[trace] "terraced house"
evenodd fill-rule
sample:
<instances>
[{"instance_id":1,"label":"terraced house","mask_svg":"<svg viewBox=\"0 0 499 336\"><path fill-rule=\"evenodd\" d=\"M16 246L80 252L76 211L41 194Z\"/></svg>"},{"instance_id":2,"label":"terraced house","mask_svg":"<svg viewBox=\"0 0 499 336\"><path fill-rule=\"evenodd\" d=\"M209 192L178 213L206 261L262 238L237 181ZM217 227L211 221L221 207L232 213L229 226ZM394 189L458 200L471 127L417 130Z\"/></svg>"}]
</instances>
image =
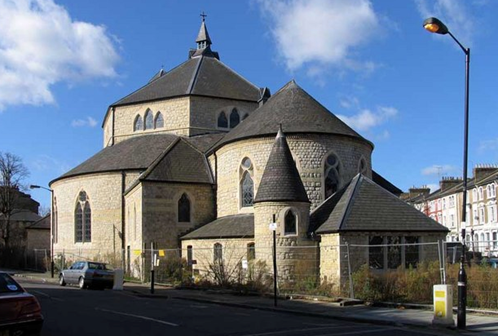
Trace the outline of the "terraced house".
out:
<instances>
[{"instance_id":1,"label":"terraced house","mask_svg":"<svg viewBox=\"0 0 499 336\"><path fill-rule=\"evenodd\" d=\"M337 283L344 281L347 265L338 248L344 242L381 245L374 251L352 249L352 268L369 263L382 270L436 257L436 249L419 247L411 249L411 257L406 257L404 249L399 248L383 254L385 244L408 242L434 242L445 237L447 229L399 199L400 190L373 171L371 157L374 145L340 120L292 80L271 96L269 89L255 86L220 61L219 54L211 49L212 41L203 20L196 40L197 48L190 51L188 60L169 71L162 70L141 88L108 107L102 126L104 131L103 150L50 183L54 192L55 226L55 252L77 250L90 256L107 253L124 254L127 271L140 275L139 269L148 267L140 252L152 245L162 249L181 249L182 256L201 270L204 252L206 261L228 258L231 248L237 262L257 260L270 264L272 233L268 227L275 217L280 275L292 278L298 266ZM306 248L305 255L297 259L296 248Z\"/></svg>"}]
</instances>

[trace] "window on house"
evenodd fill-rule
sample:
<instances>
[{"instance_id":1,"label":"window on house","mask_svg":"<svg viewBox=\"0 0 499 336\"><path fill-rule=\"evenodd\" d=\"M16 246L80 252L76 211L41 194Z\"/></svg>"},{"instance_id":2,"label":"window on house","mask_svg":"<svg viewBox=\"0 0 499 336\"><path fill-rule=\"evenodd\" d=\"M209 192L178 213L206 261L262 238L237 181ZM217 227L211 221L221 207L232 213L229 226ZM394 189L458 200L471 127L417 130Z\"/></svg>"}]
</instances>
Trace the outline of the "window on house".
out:
<instances>
[{"instance_id":1,"label":"window on house","mask_svg":"<svg viewBox=\"0 0 499 336\"><path fill-rule=\"evenodd\" d=\"M483 189L481 186L478 190L478 194L479 200L483 200Z\"/></svg>"},{"instance_id":2,"label":"window on house","mask_svg":"<svg viewBox=\"0 0 499 336\"><path fill-rule=\"evenodd\" d=\"M253 206L254 192L254 184L252 176L253 174L253 168L251 160L248 158L244 158L241 164L240 169L240 187L241 207L249 207Z\"/></svg>"},{"instance_id":3,"label":"window on house","mask_svg":"<svg viewBox=\"0 0 499 336\"><path fill-rule=\"evenodd\" d=\"M416 268L418 263L419 263L419 245L405 245L405 266L406 268L413 267L411 268ZM409 236L405 238L405 243L408 244L418 244L419 242L419 237Z\"/></svg>"},{"instance_id":4,"label":"window on house","mask_svg":"<svg viewBox=\"0 0 499 336\"><path fill-rule=\"evenodd\" d=\"M163 116L161 112L158 112L156 115L154 124L154 128L163 128L164 126L164 121Z\"/></svg>"},{"instance_id":5,"label":"window on house","mask_svg":"<svg viewBox=\"0 0 499 336\"><path fill-rule=\"evenodd\" d=\"M482 206L479 210L479 217L480 223L484 223L485 221L485 211L483 207Z\"/></svg>"},{"instance_id":6,"label":"window on house","mask_svg":"<svg viewBox=\"0 0 499 336\"><path fill-rule=\"evenodd\" d=\"M231 113L230 116L230 128L233 128L237 126L240 122L240 117L238 112L236 108L234 108Z\"/></svg>"},{"instance_id":7,"label":"window on house","mask_svg":"<svg viewBox=\"0 0 499 336\"><path fill-rule=\"evenodd\" d=\"M190 201L187 195L184 192L180 198L178 202L178 222L189 222L191 221L190 208Z\"/></svg>"},{"instance_id":8,"label":"window on house","mask_svg":"<svg viewBox=\"0 0 499 336\"><path fill-rule=\"evenodd\" d=\"M327 198L333 194L339 189L340 183L340 162L335 154L329 154L325 160L324 169L324 182L325 198Z\"/></svg>"},{"instance_id":9,"label":"window on house","mask_svg":"<svg viewBox=\"0 0 499 336\"><path fill-rule=\"evenodd\" d=\"M488 231L486 234L486 244L488 250L490 247L490 234Z\"/></svg>"},{"instance_id":10,"label":"window on house","mask_svg":"<svg viewBox=\"0 0 499 336\"><path fill-rule=\"evenodd\" d=\"M489 206L489 212L488 216L489 218L489 222L491 222L491 223L496 221L495 214L495 206L491 205L493 206Z\"/></svg>"},{"instance_id":11,"label":"window on house","mask_svg":"<svg viewBox=\"0 0 499 336\"><path fill-rule=\"evenodd\" d=\"M85 191L81 191L76 202L75 209L75 242L91 242L91 210L87 195Z\"/></svg>"},{"instance_id":12,"label":"window on house","mask_svg":"<svg viewBox=\"0 0 499 336\"><path fill-rule=\"evenodd\" d=\"M446 199L443 199L443 209L446 209Z\"/></svg>"},{"instance_id":13,"label":"window on house","mask_svg":"<svg viewBox=\"0 0 499 336\"><path fill-rule=\"evenodd\" d=\"M473 192L473 201L476 201L477 199L477 190L475 189L474 188L472 194Z\"/></svg>"},{"instance_id":14,"label":"window on house","mask_svg":"<svg viewBox=\"0 0 499 336\"><path fill-rule=\"evenodd\" d=\"M454 220L454 216L452 213L450 216L451 226L454 227L455 225Z\"/></svg>"},{"instance_id":15,"label":"window on house","mask_svg":"<svg viewBox=\"0 0 499 336\"><path fill-rule=\"evenodd\" d=\"M388 236L387 239L387 254L388 268L391 269L395 269L399 267L401 265L402 261L402 250L401 241L401 237L397 236Z\"/></svg>"},{"instance_id":16,"label":"window on house","mask_svg":"<svg viewBox=\"0 0 499 336\"><path fill-rule=\"evenodd\" d=\"M358 172L364 175L367 173L367 165L365 159L363 157L359 160L358 171Z\"/></svg>"},{"instance_id":17,"label":"window on house","mask_svg":"<svg viewBox=\"0 0 499 336\"><path fill-rule=\"evenodd\" d=\"M191 266L192 265L193 257L193 248L190 244L188 247L187 245L187 262L188 266Z\"/></svg>"},{"instance_id":18,"label":"window on house","mask_svg":"<svg viewBox=\"0 0 499 336\"><path fill-rule=\"evenodd\" d=\"M493 246L494 249L497 249L498 244L497 239L497 232L493 232L492 234Z\"/></svg>"},{"instance_id":19,"label":"window on house","mask_svg":"<svg viewBox=\"0 0 499 336\"><path fill-rule=\"evenodd\" d=\"M153 129L154 125L153 120L153 114L149 108L146 112L145 117L145 128L146 130L151 129Z\"/></svg>"},{"instance_id":20,"label":"window on house","mask_svg":"<svg viewBox=\"0 0 499 336\"><path fill-rule=\"evenodd\" d=\"M224 111L223 111L219 114L217 124L219 128L228 128L228 122L227 117Z\"/></svg>"},{"instance_id":21,"label":"window on house","mask_svg":"<svg viewBox=\"0 0 499 336\"><path fill-rule=\"evenodd\" d=\"M214 262L221 262L223 259L223 251L222 246L220 243L216 243L215 245L214 243Z\"/></svg>"},{"instance_id":22,"label":"window on house","mask_svg":"<svg viewBox=\"0 0 499 336\"><path fill-rule=\"evenodd\" d=\"M370 237L369 244L369 267L375 269L383 269L384 267L384 249L382 245L383 245L383 237L381 236L373 236L375 237Z\"/></svg>"},{"instance_id":23,"label":"window on house","mask_svg":"<svg viewBox=\"0 0 499 336\"><path fill-rule=\"evenodd\" d=\"M255 259L256 257L255 247L255 243L249 243L247 246L247 260L250 261Z\"/></svg>"},{"instance_id":24,"label":"window on house","mask_svg":"<svg viewBox=\"0 0 499 336\"><path fill-rule=\"evenodd\" d=\"M143 122L142 117L141 115L137 115L134 122L134 131L139 131L143 130Z\"/></svg>"},{"instance_id":25,"label":"window on house","mask_svg":"<svg viewBox=\"0 0 499 336\"><path fill-rule=\"evenodd\" d=\"M286 211L285 220L285 226L284 234L287 235L293 235L297 233L297 221L295 213L291 210Z\"/></svg>"}]
</instances>

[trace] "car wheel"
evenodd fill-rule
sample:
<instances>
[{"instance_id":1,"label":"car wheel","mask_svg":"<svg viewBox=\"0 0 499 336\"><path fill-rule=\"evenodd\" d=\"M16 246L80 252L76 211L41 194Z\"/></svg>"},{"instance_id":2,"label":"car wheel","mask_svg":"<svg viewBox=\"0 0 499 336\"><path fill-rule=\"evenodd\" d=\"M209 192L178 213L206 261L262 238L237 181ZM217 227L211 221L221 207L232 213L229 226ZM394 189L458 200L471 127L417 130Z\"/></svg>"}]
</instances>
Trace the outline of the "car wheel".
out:
<instances>
[{"instance_id":1,"label":"car wheel","mask_svg":"<svg viewBox=\"0 0 499 336\"><path fill-rule=\"evenodd\" d=\"M85 287L85 282L83 277L80 277L78 283L78 285L80 289L84 289L86 286Z\"/></svg>"},{"instance_id":2,"label":"car wheel","mask_svg":"<svg viewBox=\"0 0 499 336\"><path fill-rule=\"evenodd\" d=\"M64 279L64 276L61 274L59 277L59 285L62 286L66 286L66 283Z\"/></svg>"}]
</instances>

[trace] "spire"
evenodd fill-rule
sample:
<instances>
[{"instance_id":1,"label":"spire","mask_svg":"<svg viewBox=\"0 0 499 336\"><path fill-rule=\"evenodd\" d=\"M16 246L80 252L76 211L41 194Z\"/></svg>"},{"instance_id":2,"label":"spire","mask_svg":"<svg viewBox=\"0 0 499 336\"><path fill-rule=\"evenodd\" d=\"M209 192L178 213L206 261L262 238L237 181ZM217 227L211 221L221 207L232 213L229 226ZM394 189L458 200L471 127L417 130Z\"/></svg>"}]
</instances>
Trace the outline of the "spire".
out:
<instances>
[{"instance_id":1,"label":"spire","mask_svg":"<svg viewBox=\"0 0 499 336\"><path fill-rule=\"evenodd\" d=\"M272 201L277 202L282 201L309 202L307 194L302 182L294 161L285 136L280 126L270 155L263 173L262 177L254 203L261 202Z\"/></svg>"},{"instance_id":2,"label":"spire","mask_svg":"<svg viewBox=\"0 0 499 336\"><path fill-rule=\"evenodd\" d=\"M202 21L200 29L198 35L196 39L197 46L197 50L202 49L209 47L212 43L207 30L205 22L205 19L207 15L203 12L203 13L199 15L202 17Z\"/></svg>"}]
</instances>

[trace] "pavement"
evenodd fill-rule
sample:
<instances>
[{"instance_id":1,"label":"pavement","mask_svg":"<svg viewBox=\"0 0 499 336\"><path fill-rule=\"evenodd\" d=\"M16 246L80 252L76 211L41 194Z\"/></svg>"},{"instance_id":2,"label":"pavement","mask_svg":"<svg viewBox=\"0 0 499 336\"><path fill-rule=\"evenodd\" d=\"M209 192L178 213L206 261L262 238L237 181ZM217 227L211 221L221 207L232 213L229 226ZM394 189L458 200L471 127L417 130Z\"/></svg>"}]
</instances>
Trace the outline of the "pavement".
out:
<instances>
[{"instance_id":1,"label":"pavement","mask_svg":"<svg viewBox=\"0 0 499 336\"><path fill-rule=\"evenodd\" d=\"M155 285L154 295L150 291L150 285L126 282L122 289L131 295L142 297L164 299L176 299L238 307L243 308L264 310L297 315L301 315L343 320L355 322L362 322L385 325L400 326L407 326L420 328L440 334L448 334L471 335L479 333L483 335L498 335L498 312L485 312L467 311L466 318L466 329L462 330L452 327L437 326L432 324L433 316L432 306L426 306L419 305L418 309L410 309L411 305L395 307L384 307L370 306L349 301L343 306L338 303L325 301L311 297L307 299L278 299L275 307L273 297L237 295L232 292L207 290L179 289L163 286ZM50 278L50 273L38 273L12 270L8 271L16 276L35 281L57 283L57 278ZM454 322L457 322L457 317L454 312Z\"/></svg>"}]
</instances>

